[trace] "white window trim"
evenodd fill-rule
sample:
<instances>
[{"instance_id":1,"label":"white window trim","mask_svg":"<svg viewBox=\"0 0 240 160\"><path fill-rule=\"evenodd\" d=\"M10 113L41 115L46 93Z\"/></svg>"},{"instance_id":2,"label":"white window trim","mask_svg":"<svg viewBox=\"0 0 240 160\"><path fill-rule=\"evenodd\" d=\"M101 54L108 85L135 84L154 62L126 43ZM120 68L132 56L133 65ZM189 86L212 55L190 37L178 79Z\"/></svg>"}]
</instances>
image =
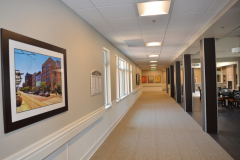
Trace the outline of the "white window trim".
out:
<instances>
[{"instance_id":1,"label":"white window trim","mask_svg":"<svg viewBox=\"0 0 240 160\"><path fill-rule=\"evenodd\" d=\"M110 107L111 107L112 104L111 99L111 78L110 63L110 51L106 48L103 47L104 59L104 91L105 107L106 109ZM105 66L106 68L106 74L105 71Z\"/></svg>"}]
</instances>

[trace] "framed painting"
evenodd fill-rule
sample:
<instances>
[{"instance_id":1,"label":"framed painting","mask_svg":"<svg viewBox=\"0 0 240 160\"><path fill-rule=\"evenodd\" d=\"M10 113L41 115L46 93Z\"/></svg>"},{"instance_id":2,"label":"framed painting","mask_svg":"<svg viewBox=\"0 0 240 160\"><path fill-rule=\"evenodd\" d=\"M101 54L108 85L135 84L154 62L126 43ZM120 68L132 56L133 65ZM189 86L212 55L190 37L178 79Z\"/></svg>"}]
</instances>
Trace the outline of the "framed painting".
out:
<instances>
[{"instance_id":1,"label":"framed painting","mask_svg":"<svg viewBox=\"0 0 240 160\"><path fill-rule=\"evenodd\" d=\"M136 74L136 85L139 85L140 83L140 75L138 74Z\"/></svg>"},{"instance_id":2,"label":"framed painting","mask_svg":"<svg viewBox=\"0 0 240 160\"><path fill-rule=\"evenodd\" d=\"M154 83L154 76L148 76L148 83Z\"/></svg>"},{"instance_id":3,"label":"framed painting","mask_svg":"<svg viewBox=\"0 0 240 160\"><path fill-rule=\"evenodd\" d=\"M142 83L146 83L147 81L147 77L146 76L142 76Z\"/></svg>"},{"instance_id":4,"label":"framed painting","mask_svg":"<svg viewBox=\"0 0 240 160\"><path fill-rule=\"evenodd\" d=\"M160 75L156 75L155 78L155 83L161 83L161 76Z\"/></svg>"},{"instance_id":5,"label":"framed painting","mask_svg":"<svg viewBox=\"0 0 240 160\"><path fill-rule=\"evenodd\" d=\"M56 115L68 110L67 85L66 50L29 37L27 37L1 28L2 62L2 85L4 124L4 132L7 133Z\"/></svg>"}]
</instances>

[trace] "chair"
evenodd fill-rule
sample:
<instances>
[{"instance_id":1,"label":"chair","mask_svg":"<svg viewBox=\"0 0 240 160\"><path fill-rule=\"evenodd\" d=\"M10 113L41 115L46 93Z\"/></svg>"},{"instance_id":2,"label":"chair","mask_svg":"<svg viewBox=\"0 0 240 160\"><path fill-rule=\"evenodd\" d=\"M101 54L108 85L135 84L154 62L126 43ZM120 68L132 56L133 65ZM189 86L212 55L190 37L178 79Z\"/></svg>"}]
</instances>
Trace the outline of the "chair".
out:
<instances>
[{"instance_id":1,"label":"chair","mask_svg":"<svg viewBox=\"0 0 240 160\"><path fill-rule=\"evenodd\" d=\"M200 87L198 87L200 94L200 100L201 102L201 97L202 95Z\"/></svg>"},{"instance_id":2,"label":"chair","mask_svg":"<svg viewBox=\"0 0 240 160\"><path fill-rule=\"evenodd\" d=\"M240 101L240 91L236 90L235 89L232 93L232 97L233 98L229 99L229 105L232 107L237 106L235 107L239 107Z\"/></svg>"}]
</instances>

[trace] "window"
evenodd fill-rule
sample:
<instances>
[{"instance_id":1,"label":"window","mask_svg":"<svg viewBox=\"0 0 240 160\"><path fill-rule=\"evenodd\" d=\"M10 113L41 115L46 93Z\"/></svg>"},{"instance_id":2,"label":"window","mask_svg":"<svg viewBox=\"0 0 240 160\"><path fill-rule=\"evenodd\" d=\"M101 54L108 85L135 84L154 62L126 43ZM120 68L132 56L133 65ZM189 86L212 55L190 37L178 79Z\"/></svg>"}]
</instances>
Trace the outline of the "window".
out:
<instances>
[{"instance_id":1,"label":"window","mask_svg":"<svg viewBox=\"0 0 240 160\"><path fill-rule=\"evenodd\" d=\"M50 70L47 70L46 73L48 76L50 74Z\"/></svg>"},{"instance_id":2,"label":"window","mask_svg":"<svg viewBox=\"0 0 240 160\"><path fill-rule=\"evenodd\" d=\"M127 73L125 73L126 71L126 63L123 59L119 58L119 83L120 93L120 97L123 97L126 93L126 85L125 87L126 83L125 74Z\"/></svg>"},{"instance_id":3,"label":"window","mask_svg":"<svg viewBox=\"0 0 240 160\"><path fill-rule=\"evenodd\" d=\"M42 71L45 71L45 65L42 69Z\"/></svg>"},{"instance_id":4,"label":"window","mask_svg":"<svg viewBox=\"0 0 240 160\"><path fill-rule=\"evenodd\" d=\"M45 71L43 74L43 77L45 77Z\"/></svg>"},{"instance_id":5,"label":"window","mask_svg":"<svg viewBox=\"0 0 240 160\"><path fill-rule=\"evenodd\" d=\"M132 77L132 65L130 65L130 84L131 88L130 91L133 92L133 88Z\"/></svg>"},{"instance_id":6,"label":"window","mask_svg":"<svg viewBox=\"0 0 240 160\"><path fill-rule=\"evenodd\" d=\"M119 87L119 57L117 56L115 57L116 69L116 100L119 100L120 99L120 95L118 94L120 94Z\"/></svg>"},{"instance_id":7,"label":"window","mask_svg":"<svg viewBox=\"0 0 240 160\"><path fill-rule=\"evenodd\" d=\"M43 78L43 82L45 82L45 78Z\"/></svg>"},{"instance_id":8,"label":"window","mask_svg":"<svg viewBox=\"0 0 240 160\"><path fill-rule=\"evenodd\" d=\"M110 68L110 51L104 48L103 53L104 57L103 55L104 59L104 88L105 94L104 92L105 96L105 106L111 105L111 83Z\"/></svg>"},{"instance_id":9,"label":"window","mask_svg":"<svg viewBox=\"0 0 240 160\"><path fill-rule=\"evenodd\" d=\"M48 76L47 79L47 83L50 82L50 76Z\"/></svg>"},{"instance_id":10,"label":"window","mask_svg":"<svg viewBox=\"0 0 240 160\"><path fill-rule=\"evenodd\" d=\"M51 63L47 63L46 68L49 68L50 64Z\"/></svg>"},{"instance_id":11,"label":"window","mask_svg":"<svg viewBox=\"0 0 240 160\"><path fill-rule=\"evenodd\" d=\"M126 94L127 94L131 93L129 91L130 88L129 87L129 65L130 64L126 63Z\"/></svg>"}]
</instances>

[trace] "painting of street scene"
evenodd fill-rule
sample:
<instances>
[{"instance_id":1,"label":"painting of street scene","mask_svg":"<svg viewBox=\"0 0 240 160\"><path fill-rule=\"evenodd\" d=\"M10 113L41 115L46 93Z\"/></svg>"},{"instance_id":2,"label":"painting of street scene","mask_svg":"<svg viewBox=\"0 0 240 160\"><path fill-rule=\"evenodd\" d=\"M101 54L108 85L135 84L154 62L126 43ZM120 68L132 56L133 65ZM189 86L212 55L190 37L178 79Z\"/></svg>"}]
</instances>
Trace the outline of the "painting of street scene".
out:
<instances>
[{"instance_id":1,"label":"painting of street scene","mask_svg":"<svg viewBox=\"0 0 240 160\"><path fill-rule=\"evenodd\" d=\"M59 58L48 56L41 54L31 52L18 49L14 49L15 61L15 71L16 97L16 101L17 113L18 113L50 105L62 102L62 90L61 67L61 59Z\"/></svg>"}]
</instances>

